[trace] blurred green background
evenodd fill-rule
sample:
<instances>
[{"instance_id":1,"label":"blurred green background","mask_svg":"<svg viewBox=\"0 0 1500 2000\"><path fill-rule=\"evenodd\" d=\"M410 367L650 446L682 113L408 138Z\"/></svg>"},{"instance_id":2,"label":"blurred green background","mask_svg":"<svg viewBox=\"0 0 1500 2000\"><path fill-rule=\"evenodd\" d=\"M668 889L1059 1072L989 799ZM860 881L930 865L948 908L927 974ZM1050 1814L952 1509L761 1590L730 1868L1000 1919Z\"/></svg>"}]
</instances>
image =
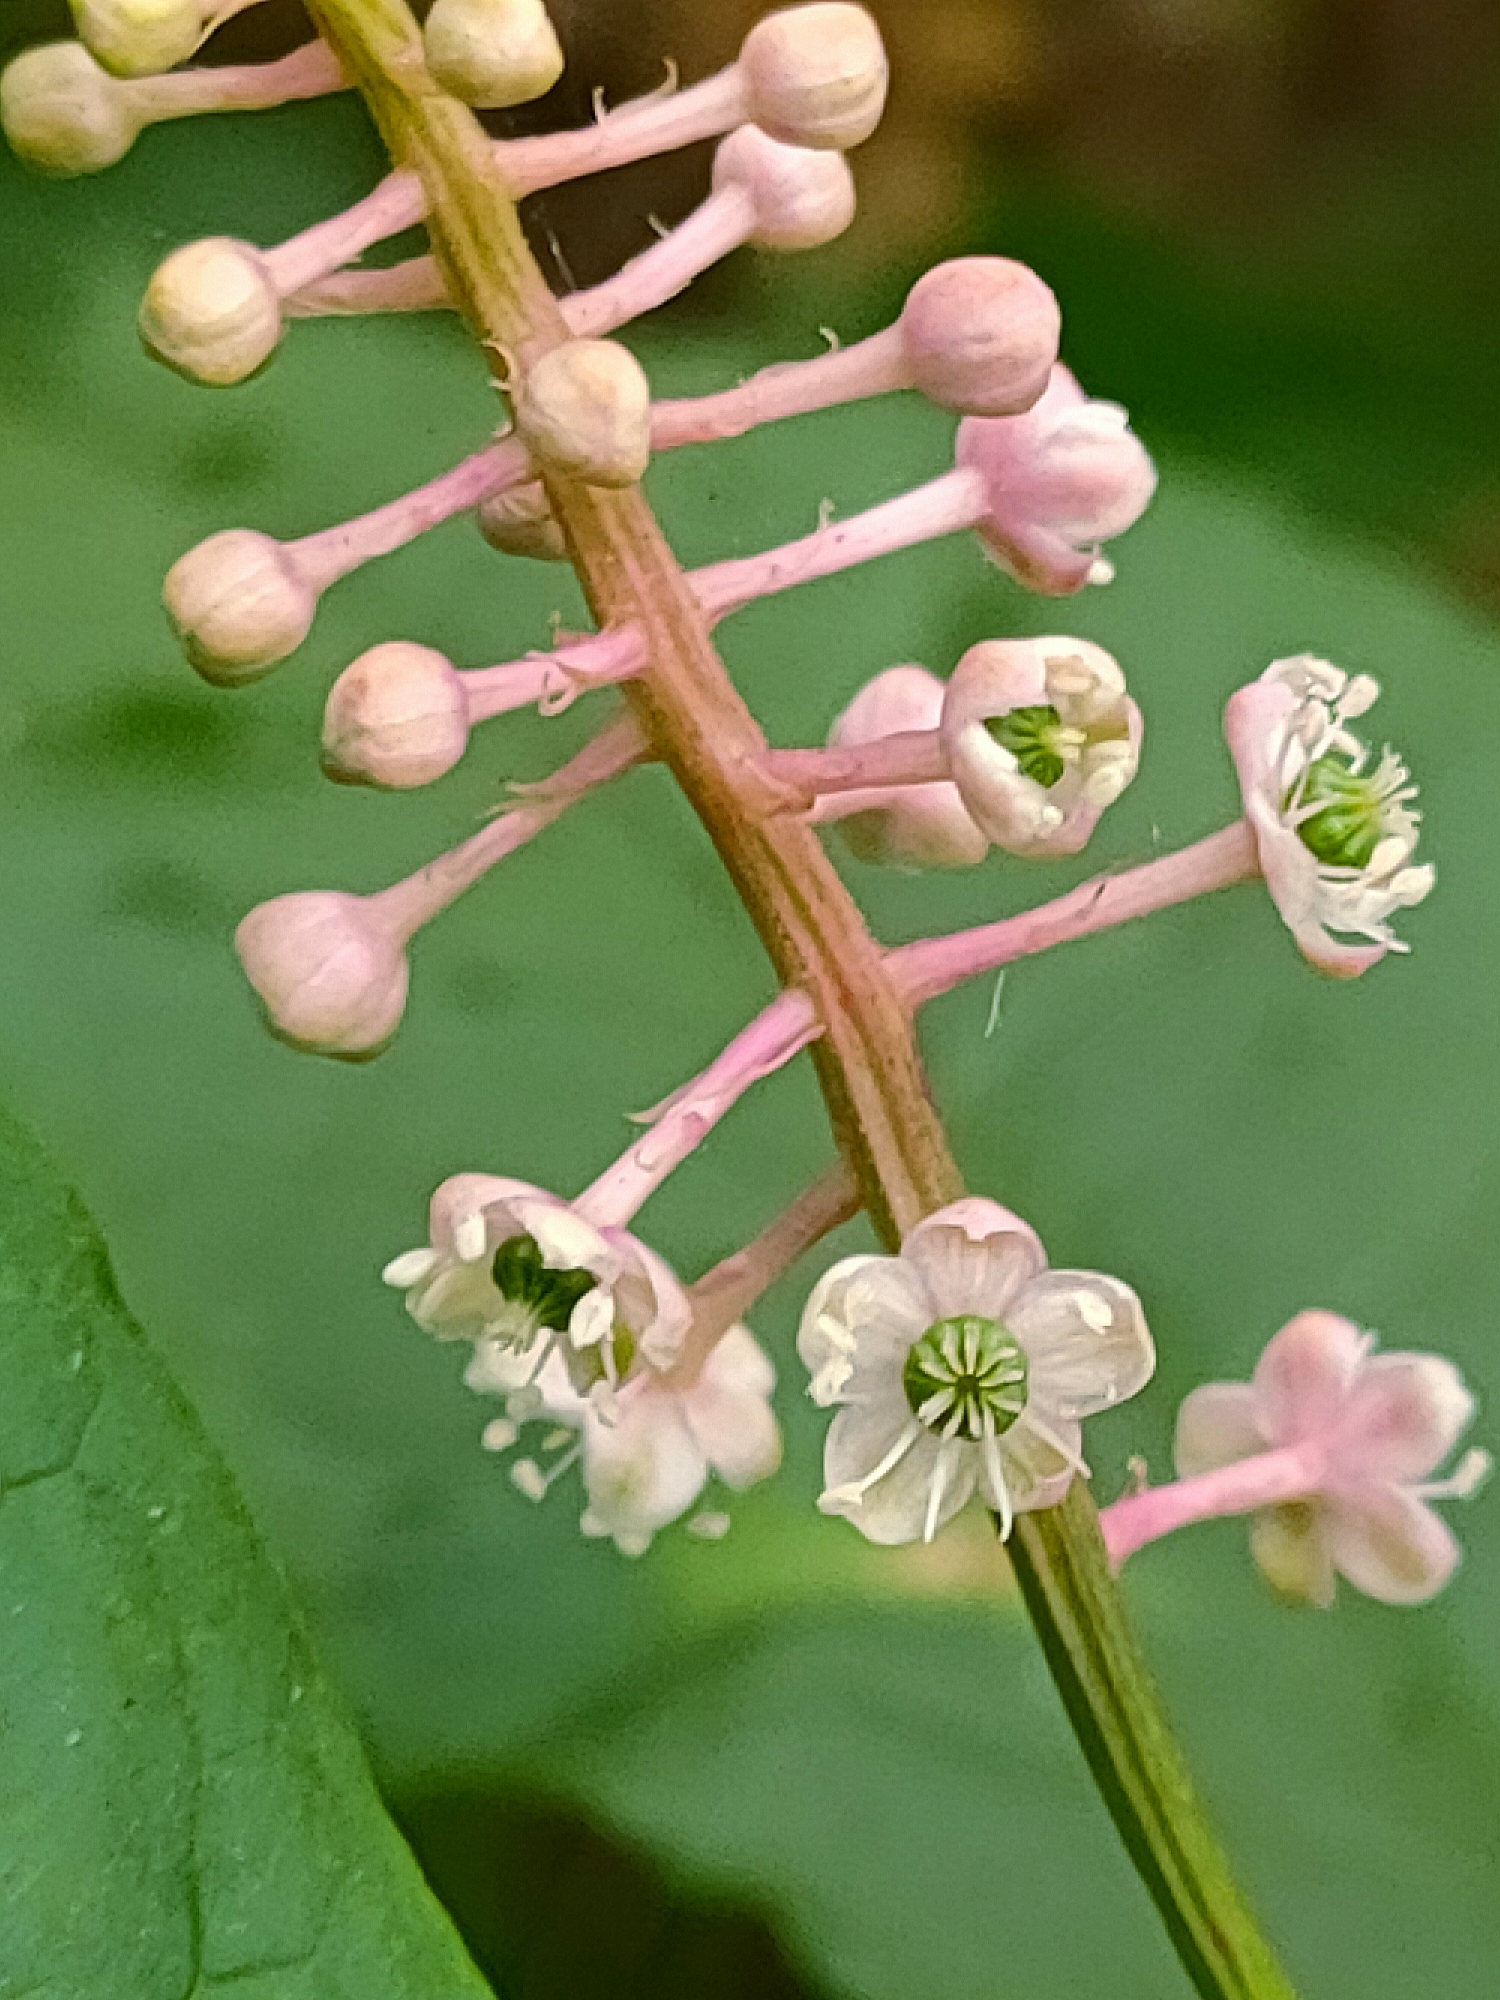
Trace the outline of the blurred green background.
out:
<instances>
[{"instance_id":1,"label":"blurred green background","mask_svg":"<svg viewBox=\"0 0 1500 2000\"><path fill-rule=\"evenodd\" d=\"M418 942L407 1026L378 1064L354 1070L295 1056L263 1035L229 949L237 918L282 889L379 886L475 829L507 778L538 776L580 742L600 710L491 724L458 772L428 793L388 799L330 788L316 770L317 721L329 681L364 646L401 635L475 664L512 656L582 613L565 573L499 559L460 521L333 590L305 649L264 685L229 696L199 685L174 651L156 601L163 570L193 541L232 524L297 535L377 503L471 450L498 414L474 352L444 321L297 324L264 377L227 395L195 390L141 358L131 321L148 272L174 242L215 232L272 242L364 192L380 161L357 106L341 103L153 131L106 177L49 185L0 156L0 939L0 1077L107 1229L126 1294L196 1402L294 1580L400 1819L502 1993L968 2000L1040 1989L1152 2000L1185 1984L1092 1792L984 1523L920 1552L877 1553L814 1511L822 1421L804 1402L791 1340L805 1271L755 1316L780 1369L788 1464L714 1548L669 1531L637 1565L577 1537L573 1495L532 1510L476 1443L486 1414L376 1280L385 1257L419 1239L430 1186L462 1167L580 1186L629 1139L624 1118L696 1069L771 991L766 967L699 831L659 773L638 773L509 862ZM1157 1383L1090 1434L1102 1496L1137 1449L1164 1475L1175 1402L1198 1379L1241 1374L1291 1310L1317 1302L1459 1361L1482 1395L1495 1386L1497 974L1500 484L1496 477L1500 27L1488 5L1269 0L877 7L897 64L889 123L855 163L867 199L846 243L812 261L738 259L637 341L659 391L686 394L882 325L925 263L966 248L1026 256L1060 292L1068 357L1094 391L1126 400L1164 475L1152 513L1117 549L1119 581L1064 607L1026 598L958 542L751 609L724 631L728 661L775 742L815 741L864 678L900 658L944 671L975 638L1065 627L1116 651L1148 716L1147 762L1084 864L917 879L847 872L888 939L998 914L1207 832L1237 811L1217 718L1226 693L1278 654L1311 648L1383 679L1382 725L1422 779L1438 893L1403 925L1417 949L1348 990L1317 981L1253 889L1012 969L990 1026L987 985L933 1007L923 1040L969 1181L1025 1212L1059 1261L1118 1271L1142 1291L1162 1355ZM1470 1562L1434 1608L1293 1615L1268 1599L1232 1523L1143 1555L1128 1580L1142 1632L1243 1876L1302 1987L1318 2000L1490 1999L1500 1941L1500 1535L1485 1501L1459 1519ZM688 563L771 544L942 470L951 423L905 400L829 415L652 467L650 493ZM644 1229L691 1276L767 1220L828 1156L806 1059L752 1096L646 1211ZM753 8L577 3L559 13L573 68L534 124L652 85L669 53L691 78L731 54ZM542 253L587 282L701 192L698 157L534 204ZM275 3L225 31L219 54L291 45L296 12ZM8 0L0 46L58 30L58 8Z\"/></svg>"}]
</instances>

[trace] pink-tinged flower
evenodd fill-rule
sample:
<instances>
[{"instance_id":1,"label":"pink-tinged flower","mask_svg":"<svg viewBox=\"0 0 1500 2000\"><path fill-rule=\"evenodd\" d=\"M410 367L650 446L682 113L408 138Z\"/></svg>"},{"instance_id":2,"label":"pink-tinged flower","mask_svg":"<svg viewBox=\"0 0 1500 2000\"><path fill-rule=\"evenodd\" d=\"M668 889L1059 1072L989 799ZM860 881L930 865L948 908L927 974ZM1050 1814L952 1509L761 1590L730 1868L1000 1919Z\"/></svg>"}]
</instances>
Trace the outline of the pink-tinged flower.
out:
<instances>
[{"instance_id":1,"label":"pink-tinged flower","mask_svg":"<svg viewBox=\"0 0 1500 2000\"><path fill-rule=\"evenodd\" d=\"M1143 1388L1154 1369L1154 1349L1135 1293L1117 1279L1092 1272L1048 1269L1042 1245L1027 1224L991 1200L967 1198L935 1212L909 1233L898 1256L857 1256L836 1264L815 1287L804 1313L798 1342L815 1402L840 1405L826 1440L823 1511L845 1516L873 1543L892 1544L931 1538L978 1490L1008 1535L1013 1512L1047 1507L1062 1500L1075 1473L1090 1476L1082 1459L1080 1422Z\"/></svg>"},{"instance_id":2,"label":"pink-tinged flower","mask_svg":"<svg viewBox=\"0 0 1500 2000\"><path fill-rule=\"evenodd\" d=\"M643 1365L608 1400L579 1396L559 1355L551 1356L536 1381L537 1407L520 1406L522 1419L532 1415L557 1427L549 1440L557 1453L545 1467L533 1457L514 1462L510 1475L520 1491L537 1501L580 1459L586 1503L579 1525L586 1537L612 1539L623 1555L644 1554L655 1533L689 1512L712 1474L737 1491L772 1475L780 1463L782 1439L769 1403L775 1380L774 1368L746 1327L736 1324L719 1337L692 1380L681 1384ZM504 1395L514 1410L520 1378L515 1353L487 1340L479 1342L464 1380L477 1392ZM507 1449L517 1436L515 1421L502 1420L486 1428L485 1442L492 1449Z\"/></svg>"},{"instance_id":3,"label":"pink-tinged flower","mask_svg":"<svg viewBox=\"0 0 1500 2000\"><path fill-rule=\"evenodd\" d=\"M992 841L1014 855L1044 856L1076 853L1087 843L1103 810L1123 793L1138 769L1142 732L1141 712L1127 694L1124 675L1111 655L1092 643L1064 636L980 643L966 651L949 680L940 725L950 768L968 814Z\"/></svg>"},{"instance_id":4,"label":"pink-tinged flower","mask_svg":"<svg viewBox=\"0 0 1500 2000\"><path fill-rule=\"evenodd\" d=\"M527 1183L481 1174L459 1174L442 1183L431 1198L429 1244L398 1257L383 1271L384 1281L404 1291L406 1307L420 1327L442 1340L466 1339L512 1355L519 1373L514 1388L536 1383L549 1362L556 1357L577 1392L605 1406L638 1356L657 1368L671 1366L691 1321L691 1305L673 1272L655 1252L623 1228L594 1226L559 1197Z\"/></svg>"},{"instance_id":5,"label":"pink-tinged flower","mask_svg":"<svg viewBox=\"0 0 1500 2000\"><path fill-rule=\"evenodd\" d=\"M1422 1604L1444 1587L1460 1560L1460 1546L1429 1502L1472 1494L1491 1468L1488 1453L1469 1451L1449 1478L1432 1478L1473 1418L1476 1403L1451 1362L1431 1354L1373 1352L1374 1338L1335 1313L1311 1309L1298 1314L1267 1344L1250 1383L1213 1383L1193 1391L1180 1407L1175 1457L1185 1494L1197 1483L1206 1500L1220 1468L1240 1466L1238 1499L1232 1507L1199 1507L1190 1518L1254 1508L1253 1479L1274 1480L1281 1490L1253 1514L1250 1545L1257 1564L1279 1592L1325 1607L1333 1602L1337 1574L1370 1597L1392 1604ZM1126 1504L1139 1507L1157 1497L1149 1492Z\"/></svg>"},{"instance_id":6,"label":"pink-tinged flower","mask_svg":"<svg viewBox=\"0 0 1500 2000\"><path fill-rule=\"evenodd\" d=\"M1378 684L1366 675L1352 677L1325 661L1306 655L1274 662L1258 679L1232 694L1225 711L1225 731L1267 887L1298 947L1316 968L1334 977L1356 977L1391 951L1408 951L1388 925L1393 911L1421 903L1434 885L1431 865L1412 866L1420 816L1409 809L1416 792L1405 766L1388 746L1371 769L1369 749L1347 726L1378 698ZM1369 945L1350 944L1334 933L1368 938Z\"/></svg>"},{"instance_id":7,"label":"pink-tinged flower","mask_svg":"<svg viewBox=\"0 0 1500 2000\"><path fill-rule=\"evenodd\" d=\"M977 529L992 557L1027 587L1049 595L1070 595L1089 581L1109 582L1113 570L1100 558L1099 545L1123 533L1140 518L1155 491L1156 471L1142 444L1130 430L1127 412L1117 404L1090 399L1067 368L1057 363L1041 400L1023 414L996 418L968 418L959 426L956 464L982 472L991 493L989 515Z\"/></svg>"},{"instance_id":8,"label":"pink-tinged flower","mask_svg":"<svg viewBox=\"0 0 1500 2000\"><path fill-rule=\"evenodd\" d=\"M970 866L984 859L989 843L965 808L956 786L948 780L928 783L871 787L821 796L810 816L815 821L839 820L848 845L860 859L911 869ZM832 724L828 746L842 750L878 741L892 734L937 729L943 710L944 682L918 665L897 665L882 672L865 685Z\"/></svg>"}]
</instances>

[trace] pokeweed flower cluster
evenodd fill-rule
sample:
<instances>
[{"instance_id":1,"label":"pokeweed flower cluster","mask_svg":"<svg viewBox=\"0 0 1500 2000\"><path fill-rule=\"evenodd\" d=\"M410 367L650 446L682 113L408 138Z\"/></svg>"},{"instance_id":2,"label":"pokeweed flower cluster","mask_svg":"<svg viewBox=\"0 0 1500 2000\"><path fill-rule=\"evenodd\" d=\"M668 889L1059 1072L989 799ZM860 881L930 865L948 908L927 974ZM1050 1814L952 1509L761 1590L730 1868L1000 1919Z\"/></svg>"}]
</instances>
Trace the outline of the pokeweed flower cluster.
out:
<instances>
[{"instance_id":1,"label":"pokeweed flower cluster","mask_svg":"<svg viewBox=\"0 0 1500 2000\"><path fill-rule=\"evenodd\" d=\"M359 89L392 151L393 171L353 208L268 248L221 236L174 249L149 282L138 322L147 350L189 379L223 388L263 368L304 316L457 310L510 400L509 426L411 494L296 541L222 528L173 564L163 601L193 667L216 686L252 683L295 653L336 581L462 512L509 558L572 561L598 630L464 667L422 643L383 640L348 665L327 696L321 760L334 781L400 791L436 782L464 757L474 730L525 704L550 715L586 698L611 709L586 747L459 845L376 894L297 890L248 913L235 945L271 1030L294 1048L354 1062L376 1056L400 1028L420 928L557 817L643 762L665 762L725 857L780 976L780 996L656 1109L626 1152L571 1198L489 1170L454 1173L433 1194L425 1241L384 1268L420 1330L469 1348L465 1382L495 1405L481 1437L528 1500L571 1488L583 1532L635 1557L675 1521L712 1540L730 1525L722 1496L773 1475L781 1459L773 1366L745 1322L760 1296L837 1225L865 1210L886 1249L836 1262L812 1288L797 1341L812 1400L830 1410L820 1507L880 1545L932 1539L975 1498L992 1512L1103 1793L1201 1991L1254 1996L1289 1992L1204 1825L1125 1623L1111 1570L1147 1541L1215 1515L1248 1515L1255 1560L1280 1592L1327 1605L1337 1577L1390 1603L1422 1602L1450 1578L1459 1548L1431 1503L1474 1492L1489 1464L1478 1449L1441 1475L1474 1407L1447 1360L1388 1352L1333 1312L1304 1311L1270 1341L1250 1384L1206 1384L1181 1407L1177 1481L1092 1509L1084 1425L1146 1388L1156 1360L1140 1297L1118 1276L1050 1267L1035 1231L1011 1209L965 1192L923 1082L911 1019L930 998L1018 959L1206 893L1258 882L1313 968L1346 979L1405 949L1391 920L1431 891L1406 765L1362 735L1378 686L1311 655L1276 661L1229 698L1224 720L1243 816L1199 842L990 924L885 950L874 942L814 830L833 823L856 854L905 868L974 867L995 847L1022 864L1079 853L1138 772L1146 731L1123 665L1084 638L979 636L944 679L910 662L886 666L810 747L771 749L713 651L711 628L751 602L940 535L967 532L1021 586L1059 600L1112 581L1114 548L1151 502L1157 475L1123 408L1090 395L1061 362L1059 306L1041 276L1001 255L955 257L920 278L893 324L863 340L687 401L659 398L619 332L739 246L791 255L835 238L855 213L847 155L879 122L888 72L877 27L860 6L820 1L767 14L717 76L600 114L588 129L491 141L466 107L524 103L555 82L565 57L540 0L435 0L421 29L400 0L307 0L320 39L263 68L176 68L235 6L203 0L72 0L80 38L22 54L0 80L4 128L23 159L60 175L108 166L151 121ZM652 458L857 398L914 391L957 418L951 466L902 494L783 546L682 572L637 491ZM749 1088L810 1048L840 1158L743 1249L689 1284L633 1228L640 1207ZM603 284L554 300L528 254L513 205L524 193L713 138L711 192L687 218ZM431 248L395 267L363 267L367 248L424 221Z\"/></svg>"}]
</instances>

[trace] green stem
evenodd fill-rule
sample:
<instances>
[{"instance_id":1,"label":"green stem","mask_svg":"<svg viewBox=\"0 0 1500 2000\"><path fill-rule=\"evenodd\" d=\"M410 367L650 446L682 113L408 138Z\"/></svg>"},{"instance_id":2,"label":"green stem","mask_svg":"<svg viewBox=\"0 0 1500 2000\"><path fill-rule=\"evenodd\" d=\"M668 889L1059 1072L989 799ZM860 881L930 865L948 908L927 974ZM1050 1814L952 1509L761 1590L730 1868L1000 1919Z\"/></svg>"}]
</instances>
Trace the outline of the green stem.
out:
<instances>
[{"instance_id":1,"label":"green stem","mask_svg":"<svg viewBox=\"0 0 1500 2000\"><path fill-rule=\"evenodd\" d=\"M768 746L714 650L701 610L643 498L548 478L549 496L600 627L634 620L647 633L650 665L627 690L627 699L714 842L783 982L808 991L826 1028L812 1050L833 1130L877 1229L893 1248L918 1219L962 1193L962 1182L926 1089L909 1014L856 907L811 829L768 808L756 769ZM1191 1790L1147 1674L1130 1640L1087 1494L1077 1486L1065 1506L1018 1523L1015 1554L1028 1605L1079 1738L1132 1857L1164 1912L1172 1938L1200 1991L1219 2000L1286 2000L1290 1990L1245 1909ZM404 0L308 0L308 11L366 98L396 163L420 174L429 204L429 232L450 284L502 383L567 335L561 316L529 251L477 120L426 77L417 27Z\"/></svg>"}]
</instances>

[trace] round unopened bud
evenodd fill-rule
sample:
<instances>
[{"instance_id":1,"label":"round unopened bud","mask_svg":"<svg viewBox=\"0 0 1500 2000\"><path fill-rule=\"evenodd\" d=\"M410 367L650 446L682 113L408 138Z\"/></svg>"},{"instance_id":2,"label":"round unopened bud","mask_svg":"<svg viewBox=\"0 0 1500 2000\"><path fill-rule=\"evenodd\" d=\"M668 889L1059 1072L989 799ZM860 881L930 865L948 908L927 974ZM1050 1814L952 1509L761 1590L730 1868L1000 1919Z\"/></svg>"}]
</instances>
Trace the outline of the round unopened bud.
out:
<instances>
[{"instance_id":1,"label":"round unopened bud","mask_svg":"<svg viewBox=\"0 0 1500 2000\"><path fill-rule=\"evenodd\" d=\"M516 431L536 457L555 470L596 485L619 488L633 484L643 476L650 459L651 397L647 378L637 359L619 343L598 338L565 341L543 356L525 376L515 396Z\"/></svg>"},{"instance_id":2,"label":"round unopened bud","mask_svg":"<svg viewBox=\"0 0 1500 2000\"><path fill-rule=\"evenodd\" d=\"M190 661L203 678L218 686L236 686L258 679L294 651L306 636L316 611L317 593L298 573L285 547L273 538L247 528L219 532L185 554L168 570L162 600Z\"/></svg>"},{"instance_id":3,"label":"round unopened bud","mask_svg":"<svg viewBox=\"0 0 1500 2000\"><path fill-rule=\"evenodd\" d=\"M928 272L911 288L899 323L914 385L939 406L964 413L992 417L1014 414L1033 406L1046 390L1062 332L1059 307L1053 291L1027 266L1007 258L974 256L947 261Z\"/></svg>"},{"instance_id":4,"label":"round unopened bud","mask_svg":"<svg viewBox=\"0 0 1500 2000\"><path fill-rule=\"evenodd\" d=\"M325 709L322 736L322 769L337 782L391 789L417 788L437 780L461 759L468 740L468 707L464 683L450 661L439 651L409 642L386 642L367 651L348 666L332 686Z\"/></svg>"},{"instance_id":5,"label":"round unopened bud","mask_svg":"<svg viewBox=\"0 0 1500 2000\"><path fill-rule=\"evenodd\" d=\"M423 29L426 65L435 82L465 103L479 108L503 108L534 100L550 90L564 71L564 57L543 0L435 0Z\"/></svg>"},{"instance_id":6,"label":"round unopened bud","mask_svg":"<svg viewBox=\"0 0 1500 2000\"><path fill-rule=\"evenodd\" d=\"M565 539L552 511L545 488L539 480L491 496L477 509L477 523L484 540L501 553L551 561L565 559L567 552Z\"/></svg>"},{"instance_id":7,"label":"round unopened bud","mask_svg":"<svg viewBox=\"0 0 1500 2000\"><path fill-rule=\"evenodd\" d=\"M203 40L215 7L200 0L69 0L79 36L106 69L122 78L162 73L189 59Z\"/></svg>"},{"instance_id":8,"label":"round unopened bud","mask_svg":"<svg viewBox=\"0 0 1500 2000\"><path fill-rule=\"evenodd\" d=\"M858 145L874 131L883 112L889 68L877 25L864 8L834 0L819 1L769 14L752 29L742 46L738 63L750 95L750 117L773 137L800 146L843 150Z\"/></svg>"},{"instance_id":9,"label":"round unopened bud","mask_svg":"<svg viewBox=\"0 0 1500 2000\"><path fill-rule=\"evenodd\" d=\"M253 909L235 930L235 948L245 973L263 1005L270 1032L299 1050L348 1060L366 1060L380 1053L398 1028L408 992L408 964L400 943L361 897L339 892L304 892L280 896Z\"/></svg>"},{"instance_id":10,"label":"round unopened bud","mask_svg":"<svg viewBox=\"0 0 1500 2000\"><path fill-rule=\"evenodd\" d=\"M966 810L954 783L942 781L901 786L881 787L829 796L826 806L839 815L842 833L851 851L861 860L910 869L969 866L984 860L989 843ZM846 748L871 743L891 734L936 729L943 710L944 683L924 668L911 664L889 667L866 684L834 722L827 738L831 748Z\"/></svg>"},{"instance_id":11,"label":"round unopened bud","mask_svg":"<svg viewBox=\"0 0 1500 2000\"><path fill-rule=\"evenodd\" d=\"M715 152L712 178L715 191L737 183L748 190L755 208L755 225L749 240L760 247L777 251L796 251L820 246L839 236L852 222L857 205L853 177L841 153L821 152L780 142L753 125L745 125L726 136Z\"/></svg>"},{"instance_id":12,"label":"round unopened bud","mask_svg":"<svg viewBox=\"0 0 1500 2000\"><path fill-rule=\"evenodd\" d=\"M1078 852L1086 844L1103 810L1123 793L1138 768L1141 740L1140 712L1128 695L1124 674L1111 654L1091 642L1063 635L1031 639L980 642L963 654L947 686L940 725L947 762L970 816L992 841L1012 854L1051 856Z\"/></svg>"},{"instance_id":13,"label":"round unopened bud","mask_svg":"<svg viewBox=\"0 0 1500 2000\"><path fill-rule=\"evenodd\" d=\"M15 153L30 166L55 175L77 175L99 171L117 162L129 149L145 122L133 108L128 91L107 74L79 42L69 41L39 46L20 55L0 75L0 122Z\"/></svg>"},{"instance_id":14,"label":"round unopened bud","mask_svg":"<svg viewBox=\"0 0 1500 2000\"><path fill-rule=\"evenodd\" d=\"M245 380L271 358L283 332L279 294L265 260L253 245L230 238L207 238L183 246L163 261L150 280L137 317L140 336L150 352L187 378L212 386L229 386Z\"/></svg>"}]
</instances>

